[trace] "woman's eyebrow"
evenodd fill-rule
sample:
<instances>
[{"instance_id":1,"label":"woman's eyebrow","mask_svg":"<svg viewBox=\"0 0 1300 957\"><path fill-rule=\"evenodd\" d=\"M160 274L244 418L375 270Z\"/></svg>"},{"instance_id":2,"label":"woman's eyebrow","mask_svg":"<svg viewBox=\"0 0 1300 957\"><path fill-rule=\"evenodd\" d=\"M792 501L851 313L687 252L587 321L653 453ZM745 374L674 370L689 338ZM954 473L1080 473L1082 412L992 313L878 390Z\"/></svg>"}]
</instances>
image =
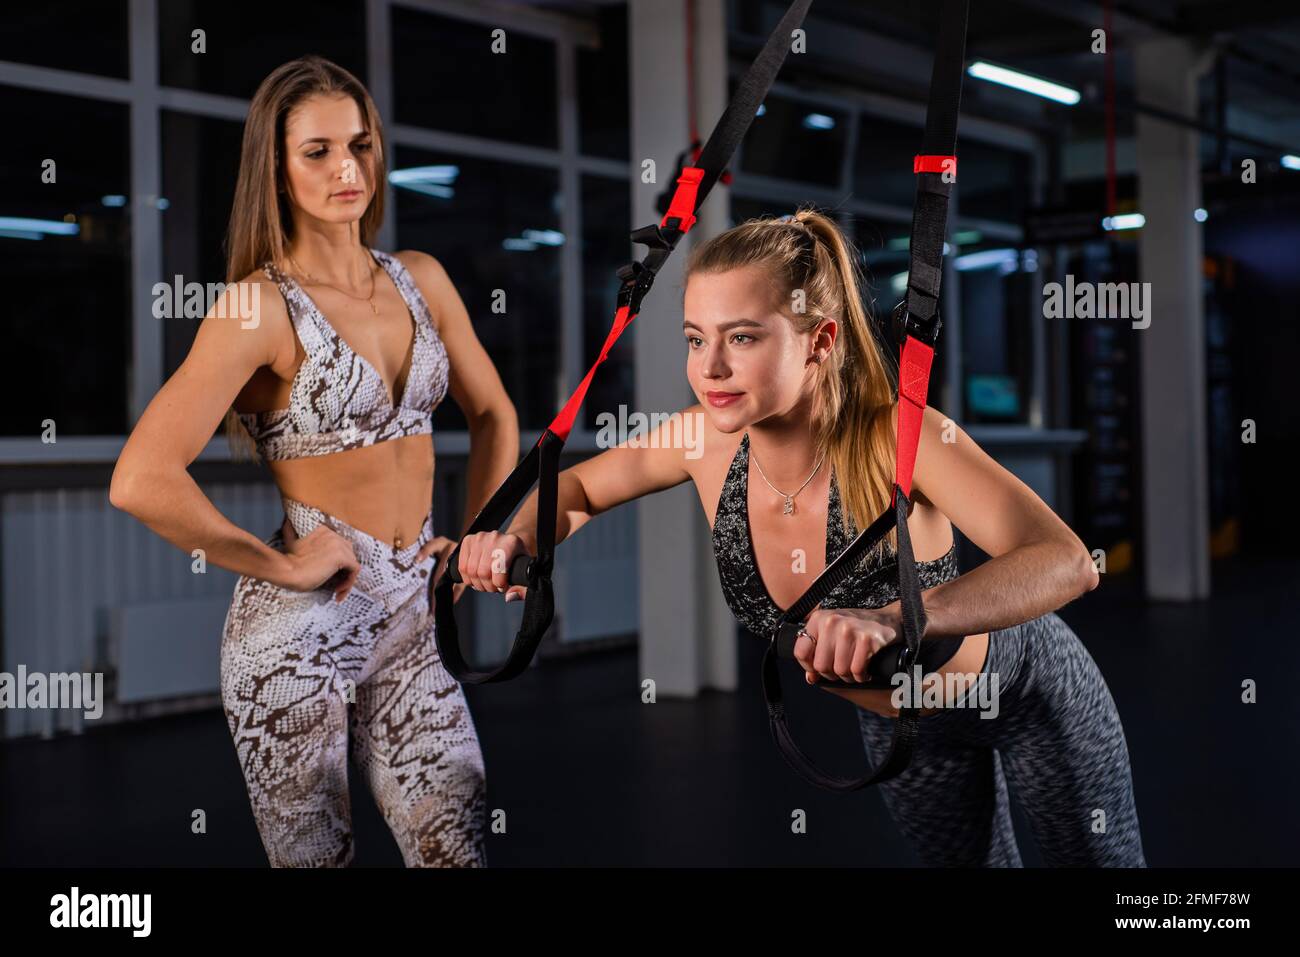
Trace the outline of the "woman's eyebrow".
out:
<instances>
[{"instance_id":1,"label":"woman's eyebrow","mask_svg":"<svg viewBox=\"0 0 1300 957\"><path fill-rule=\"evenodd\" d=\"M747 318L741 318L721 324L717 327L719 331L726 331L733 328L744 326L749 326L763 328L760 322ZM684 321L683 328L691 328L697 331L704 331L688 321Z\"/></svg>"},{"instance_id":2,"label":"woman's eyebrow","mask_svg":"<svg viewBox=\"0 0 1300 957\"><path fill-rule=\"evenodd\" d=\"M328 137L313 137L300 141L299 147L312 143L329 143L333 141ZM354 134L351 138L353 140L371 135L369 131L362 131Z\"/></svg>"}]
</instances>

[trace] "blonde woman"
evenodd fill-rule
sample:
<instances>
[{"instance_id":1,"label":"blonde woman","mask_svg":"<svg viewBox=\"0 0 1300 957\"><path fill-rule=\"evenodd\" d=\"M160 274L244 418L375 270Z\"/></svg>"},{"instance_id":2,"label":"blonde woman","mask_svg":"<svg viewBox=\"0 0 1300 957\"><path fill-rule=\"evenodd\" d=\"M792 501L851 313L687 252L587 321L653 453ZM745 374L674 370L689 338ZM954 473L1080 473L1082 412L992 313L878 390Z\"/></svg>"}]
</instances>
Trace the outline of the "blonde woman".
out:
<instances>
[{"instance_id":1,"label":"blonde woman","mask_svg":"<svg viewBox=\"0 0 1300 957\"><path fill-rule=\"evenodd\" d=\"M355 76L314 55L287 63L265 78L250 104L227 243L229 290L202 321L190 353L142 415L122 453L112 480L111 500L187 553L199 547L211 562L239 573L221 644L221 696L260 834L272 866L347 866L354 858L346 764L351 750L409 866L483 866L485 770L476 731L462 688L445 671L437 652L426 588L454 544L432 528L433 411L448 392L464 412L472 435L466 513L472 517L518 458L518 428L514 410L443 267L423 252L385 253L369 246L383 218L385 155L383 131L372 99ZM224 518L185 471L224 418L232 445L264 458L283 499L286 522L265 541ZM240 287L254 314L237 317Z\"/></svg>"},{"instance_id":2,"label":"blonde woman","mask_svg":"<svg viewBox=\"0 0 1300 957\"><path fill-rule=\"evenodd\" d=\"M615 505L691 480L710 520L721 585L733 614L753 632L769 636L779 616L887 505L892 489L897 409L890 377L859 296L854 251L834 222L813 210L788 217L748 221L694 248L686 265L685 310L686 375L699 403L683 411L703 423L703 455L689 457L672 440L671 421L649 440L609 450L560 473L556 542ZM924 414L908 522L928 624L923 638L960 638L950 659L937 665L934 674L999 676L996 718L964 705L958 686L940 708L922 708L919 746L907 771L880 785L886 806L925 864L951 866L1019 866L1021 861L1011 824L1007 783L1016 791L1047 864L1145 867L1125 739L1113 699L1091 655L1054 610L1096 586L1098 577L1086 547L1044 503L933 407ZM811 613L794 652L809 680L863 681L871 655L902 636L893 533ZM475 533L462 546L457 567L465 584L515 600L527 589L508 585L503 571L517 553L535 554L536 495L523 505L507 532ZM889 690L822 688L854 702L866 751L875 767L885 758L897 712ZM955 559L953 524L993 559L960 577Z\"/></svg>"}]
</instances>

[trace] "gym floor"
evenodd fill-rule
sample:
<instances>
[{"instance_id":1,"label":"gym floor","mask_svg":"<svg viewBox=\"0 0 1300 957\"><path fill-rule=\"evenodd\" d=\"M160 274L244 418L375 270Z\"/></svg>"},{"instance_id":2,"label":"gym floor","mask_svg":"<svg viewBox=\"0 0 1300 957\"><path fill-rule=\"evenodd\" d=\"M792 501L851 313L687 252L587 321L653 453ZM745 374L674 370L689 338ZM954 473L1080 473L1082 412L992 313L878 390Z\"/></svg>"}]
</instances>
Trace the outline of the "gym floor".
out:
<instances>
[{"instance_id":1,"label":"gym floor","mask_svg":"<svg viewBox=\"0 0 1300 957\"><path fill-rule=\"evenodd\" d=\"M786 767L770 739L758 679L763 644L753 637L741 643L740 690L642 705L634 649L548 662L509 684L467 689L488 766L488 808L505 810L507 833L487 835L490 866L916 866L917 860L893 826L876 791L834 795L807 787ZM1298 570L1294 559L1246 560L1235 558L1214 565L1215 598L1200 604L1151 605L1114 579L1059 612L1084 639L1111 687L1125 725L1149 866L1284 866L1300 858L1300 829L1278 826L1300 802L1295 756L1300 720L1282 676L1295 673L1300 654L1287 604ZM0 746L0 862L10 866L262 866L266 864L223 716L216 710L41 740L17 740ZM787 682L794 732L828 768L847 774L863 769L862 747L849 703L795 686ZM362 781L352 774L357 866L401 866L401 857ZM1026 822L1014 812L1025 865L1041 863ZM1257 681L1259 704L1233 706L1247 677ZM791 812L798 807L807 811L807 834L791 833ZM207 834L190 833L194 808L207 811Z\"/></svg>"}]
</instances>

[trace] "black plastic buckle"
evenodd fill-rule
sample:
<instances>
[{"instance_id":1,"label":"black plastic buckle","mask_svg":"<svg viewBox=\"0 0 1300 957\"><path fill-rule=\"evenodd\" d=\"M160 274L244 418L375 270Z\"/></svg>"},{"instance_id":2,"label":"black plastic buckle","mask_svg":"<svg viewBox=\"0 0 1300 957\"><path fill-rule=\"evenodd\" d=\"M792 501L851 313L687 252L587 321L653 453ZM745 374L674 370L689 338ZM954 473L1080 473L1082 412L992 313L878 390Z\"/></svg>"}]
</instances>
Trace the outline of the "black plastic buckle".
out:
<instances>
[{"instance_id":1,"label":"black plastic buckle","mask_svg":"<svg viewBox=\"0 0 1300 957\"><path fill-rule=\"evenodd\" d=\"M650 248L669 250L673 245L663 233L660 224L655 223L633 230L630 235L632 242L644 245ZM675 217L671 222L680 222Z\"/></svg>"},{"instance_id":2,"label":"black plastic buckle","mask_svg":"<svg viewBox=\"0 0 1300 957\"><path fill-rule=\"evenodd\" d=\"M907 300L904 299L897 304L892 313L892 327L895 341L901 344L908 335L933 348L936 344L942 323L937 309L931 320L922 320L910 312L907 307Z\"/></svg>"},{"instance_id":3,"label":"black plastic buckle","mask_svg":"<svg viewBox=\"0 0 1300 957\"><path fill-rule=\"evenodd\" d=\"M617 297L617 307L634 307L639 311L640 302L648 292L654 282L654 272L639 261L633 261L617 269L617 276L622 282Z\"/></svg>"},{"instance_id":4,"label":"black plastic buckle","mask_svg":"<svg viewBox=\"0 0 1300 957\"><path fill-rule=\"evenodd\" d=\"M900 650L896 665L896 673L901 672L905 674L909 671L911 663L910 658L910 648L904 644L903 648Z\"/></svg>"},{"instance_id":5,"label":"black plastic buckle","mask_svg":"<svg viewBox=\"0 0 1300 957\"><path fill-rule=\"evenodd\" d=\"M535 585L539 580L545 579L549 580L553 572L553 558L544 561L535 555L530 561L526 570L526 575L531 586Z\"/></svg>"}]
</instances>

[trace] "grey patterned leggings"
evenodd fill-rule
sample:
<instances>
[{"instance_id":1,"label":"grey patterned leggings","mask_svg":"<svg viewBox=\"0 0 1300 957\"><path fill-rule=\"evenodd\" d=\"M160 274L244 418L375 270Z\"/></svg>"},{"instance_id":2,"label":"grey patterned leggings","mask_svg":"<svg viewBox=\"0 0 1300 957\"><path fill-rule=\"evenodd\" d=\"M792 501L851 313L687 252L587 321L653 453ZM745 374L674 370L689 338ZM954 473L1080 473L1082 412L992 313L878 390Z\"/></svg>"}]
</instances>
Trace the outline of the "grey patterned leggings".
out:
<instances>
[{"instance_id":1,"label":"grey patterned leggings","mask_svg":"<svg viewBox=\"0 0 1300 957\"><path fill-rule=\"evenodd\" d=\"M1050 866L1107 867L1145 867L1126 741L1116 706L1095 662L1074 631L1053 612L1020 625L991 633L981 681L998 675L997 717L983 719L979 708L948 708L921 718L919 744L908 770L879 786L888 811L926 866L977 867L1022 867L1010 815L1008 783L1028 819L1044 863ZM873 767L878 765L888 751L895 720L858 707L862 738Z\"/></svg>"},{"instance_id":2,"label":"grey patterned leggings","mask_svg":"<svg viewBox=\"0 0 1300 957\"><path fill-rule=\"evenodd\" d=\"M272 866L344 867L354 860L347 768L349 746L409 866L484 866L485 771L475 727L462 688L443 667L435 642L433 617L427 606L426 582L436 563L432 556L417 564L414 556L434 536L430 517L414 544L398 550L314 508L286 498L285 513L300 537L323 522L351 542L362 566L357 582L341 604L327 591L297 592L242 575L237 582L220 649L223 706L244 775L257 827ZM267 544L283 550L283 535L278 528Z\"/></svg>"}]
</instances>

